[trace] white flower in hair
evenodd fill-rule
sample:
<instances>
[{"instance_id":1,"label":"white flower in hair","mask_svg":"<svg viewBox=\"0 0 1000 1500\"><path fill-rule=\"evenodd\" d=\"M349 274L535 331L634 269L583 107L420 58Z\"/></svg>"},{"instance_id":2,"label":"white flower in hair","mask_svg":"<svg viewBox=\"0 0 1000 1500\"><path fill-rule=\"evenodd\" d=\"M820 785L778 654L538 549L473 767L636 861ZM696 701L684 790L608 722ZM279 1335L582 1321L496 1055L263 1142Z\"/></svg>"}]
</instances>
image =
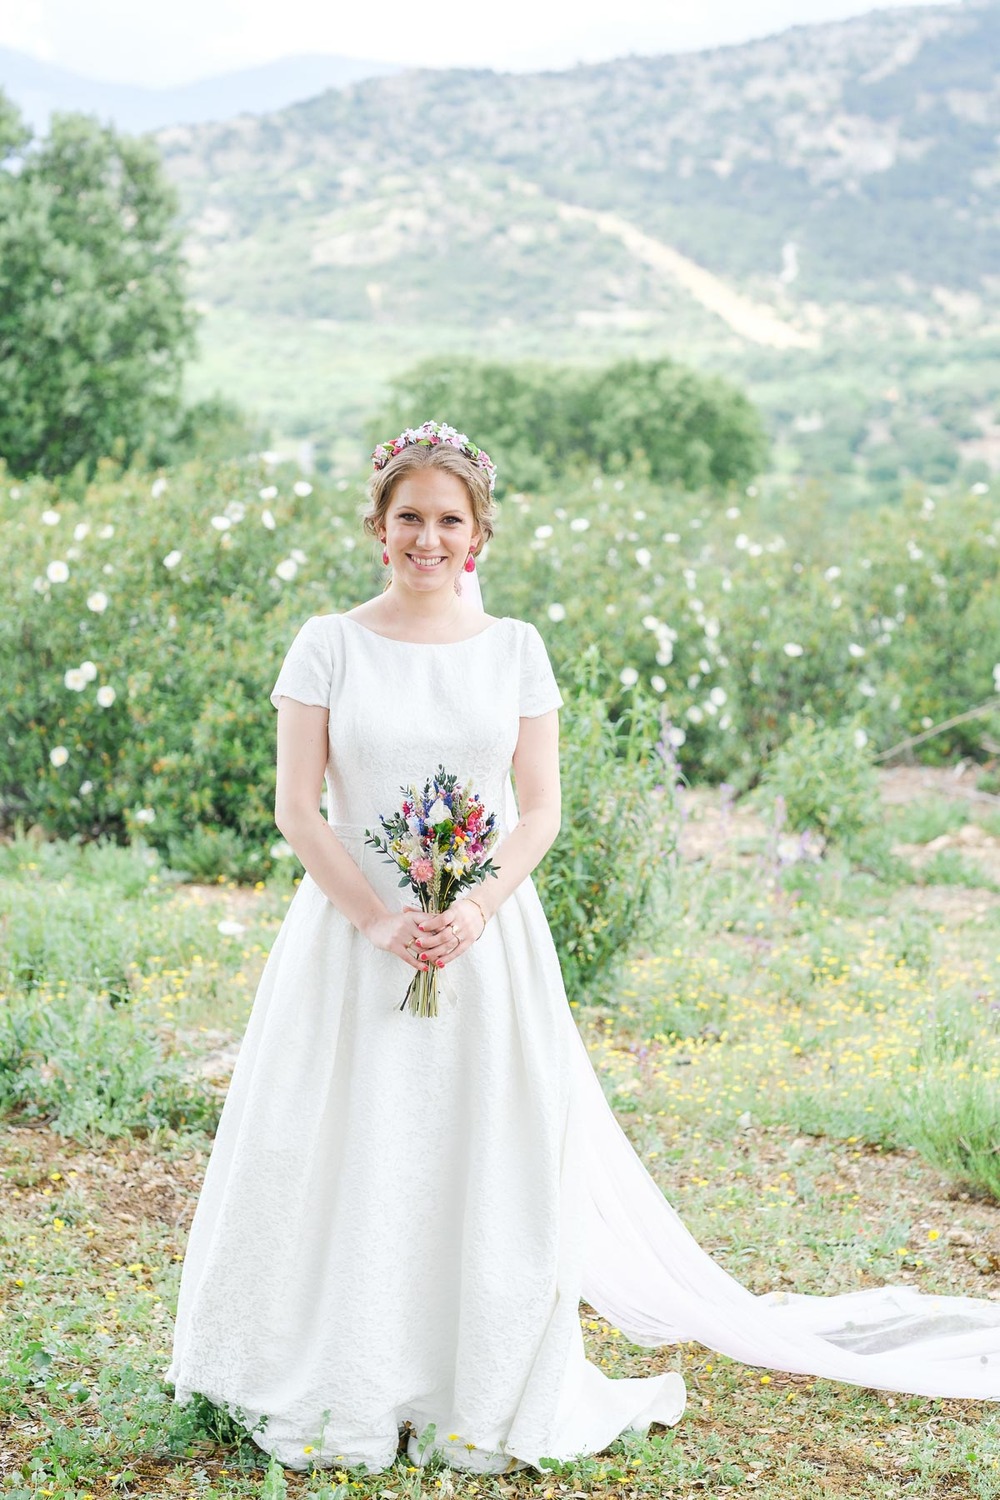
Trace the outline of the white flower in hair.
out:
<instances>
[{"instance_id":1,"label":"white flower in hair","mask_svg":"<svg viewBox=\"0 0 1000 1500\"><path fill-rule=\"evenodd\" d=\"M494 489L496 478L496 467L491 458L465 435L449 425L428 420L419 428L407 428L394 439L378 443L372 451L373 471L381 470L394 457L408 445L415 444L434 446L444 443L461 451L470 458L486 473L491 495Z\"/></svg>"}]
</instances>

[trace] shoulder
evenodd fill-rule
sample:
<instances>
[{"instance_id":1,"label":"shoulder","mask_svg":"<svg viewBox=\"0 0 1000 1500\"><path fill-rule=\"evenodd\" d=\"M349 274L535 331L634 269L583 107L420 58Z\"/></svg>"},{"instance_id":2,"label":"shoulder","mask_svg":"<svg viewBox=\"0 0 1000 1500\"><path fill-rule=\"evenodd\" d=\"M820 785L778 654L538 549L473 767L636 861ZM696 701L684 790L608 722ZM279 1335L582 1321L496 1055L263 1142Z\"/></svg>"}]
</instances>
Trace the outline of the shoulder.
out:
<instances>
[{"instance_id":1,"label":"shoulder","mask_svg":"<svg viewBox=\"0 0 1000 1500\"><path fill-rule=\"evenodd\" d=\"M513 617L507 617L507 621L516 634L517 638L523 649L538 651L540 649L545 650L544 638L536 625L530 621Z\"/></svg>"},{"instance_id":2,"label":"shoulder","mask_svg":"<svg viewBox=\"0 0 1000 1500\"><path fill-rule=\"evenodd\" d=\"M538 635L539 633L536 626L530 621L516 617L507 616L503 618L519 636L523 638L531 634Z\"/></svg>"}]
</instances>

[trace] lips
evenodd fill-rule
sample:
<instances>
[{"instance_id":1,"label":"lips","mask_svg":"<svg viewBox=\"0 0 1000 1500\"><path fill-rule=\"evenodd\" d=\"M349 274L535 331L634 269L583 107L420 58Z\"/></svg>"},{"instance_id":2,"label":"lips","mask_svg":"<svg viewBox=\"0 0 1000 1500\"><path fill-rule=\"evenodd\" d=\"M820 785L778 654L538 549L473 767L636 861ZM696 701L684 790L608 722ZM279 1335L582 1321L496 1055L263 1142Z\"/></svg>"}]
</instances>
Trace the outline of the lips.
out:
<instances>
[{"instance_id":1,"label":"lips","mask_svg":"<svg viewBox=\"0 0 1000 1500\"><path fill-rule=\"evenodd\" d=\"M431 571L438 565L446 560L443 556L428 557L426 558L411 554L407 554L410 561L421 570L427 571Z\"/></svg>"}]
</instances>

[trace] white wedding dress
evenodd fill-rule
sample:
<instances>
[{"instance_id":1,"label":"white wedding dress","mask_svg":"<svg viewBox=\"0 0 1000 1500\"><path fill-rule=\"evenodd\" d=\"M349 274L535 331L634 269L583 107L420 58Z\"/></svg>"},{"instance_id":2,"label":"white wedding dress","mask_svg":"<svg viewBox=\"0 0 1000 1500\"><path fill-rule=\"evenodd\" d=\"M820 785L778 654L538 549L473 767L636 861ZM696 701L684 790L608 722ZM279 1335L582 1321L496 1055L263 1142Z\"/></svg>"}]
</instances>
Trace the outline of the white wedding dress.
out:
<instances>
[{"instance_id":1,"label":"white wedding dress","mask_svg":"<svg viewBox=\"0 0 1000 1500\"><path fill-rule=\"evenodd\" d=\"M391 1464L405 1422L459 1467L494 1469L602 1451L623 1430L680 1420L686 1393L679 1373L611 1380L585 1358L578 1307L582 1297L634 1342L648 1346L692 1339L749 1364L927 1395L1000 1399L1000 1303L887 1287L828 1297L751 1293L701 1250L641 1163L608 1106L569 1007L549 927L530 877L503 903L475 945L444 970L448 992L435 1020L399 1011L412 969L369 943L304 874L261 976L213 1148L184 1259L169 1380L180 1403L196 1392L231 1411L284 1466ZM509 772L520 720L562 705L542 639L532 624L504 617L465 641L435 645L386 639L345 614L311 616L292 642L271 695L330 707L327 820L390 908L413 902L395 870L363 837L400 804L404 785L423 782L442 764L479 792L507 830L517 818Z\"/></svg>"}]
</instances>

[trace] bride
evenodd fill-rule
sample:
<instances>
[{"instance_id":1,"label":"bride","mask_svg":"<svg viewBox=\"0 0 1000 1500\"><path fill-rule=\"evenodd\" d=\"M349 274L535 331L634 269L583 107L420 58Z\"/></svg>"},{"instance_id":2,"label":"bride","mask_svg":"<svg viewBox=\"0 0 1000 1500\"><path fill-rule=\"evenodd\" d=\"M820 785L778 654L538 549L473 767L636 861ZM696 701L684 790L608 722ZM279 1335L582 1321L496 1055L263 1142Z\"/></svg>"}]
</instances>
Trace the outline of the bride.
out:
<instances>
[{"instance_id":1,"label":"bride","mask_svg":"<svg viewBox=\"0 0 1000 1500\"><path fill-rule=\"evenodd\" d=\"M181 1403L197 1392L229 1411L284 1466L391 1465L402 1443L415 1464L438 1452L453 1467L497 1472L601 1451L621 1432L680 1421L686 1393L679 1373L611 1380L586 1359L578 1309L582 1297L632 1341L647 1347L693 1339L748 1364L924 1395L1000 1399L1000 1303L889 1286L834 1296L749 1292L700 1248L647 1172L614 1118L571 1015L549 927L530 876L559 832L558 689L541 636L531 623L482 611L475 560L493 533L495 465L456 429L430 422L376 448L365 530L379 541L390 580L381 594L347 611L310 616L291 643L270 698L278 710L276 822L306 869L263 970L210 1157L182 1268L172 1359L165 1376ZM403 899L398 870L375 853L367 835L443 765L497 814L496 873L436 916ZM443 998L432 1019L399 1009L409 978L434 966Z\"/></svg>"}]
</instances>

